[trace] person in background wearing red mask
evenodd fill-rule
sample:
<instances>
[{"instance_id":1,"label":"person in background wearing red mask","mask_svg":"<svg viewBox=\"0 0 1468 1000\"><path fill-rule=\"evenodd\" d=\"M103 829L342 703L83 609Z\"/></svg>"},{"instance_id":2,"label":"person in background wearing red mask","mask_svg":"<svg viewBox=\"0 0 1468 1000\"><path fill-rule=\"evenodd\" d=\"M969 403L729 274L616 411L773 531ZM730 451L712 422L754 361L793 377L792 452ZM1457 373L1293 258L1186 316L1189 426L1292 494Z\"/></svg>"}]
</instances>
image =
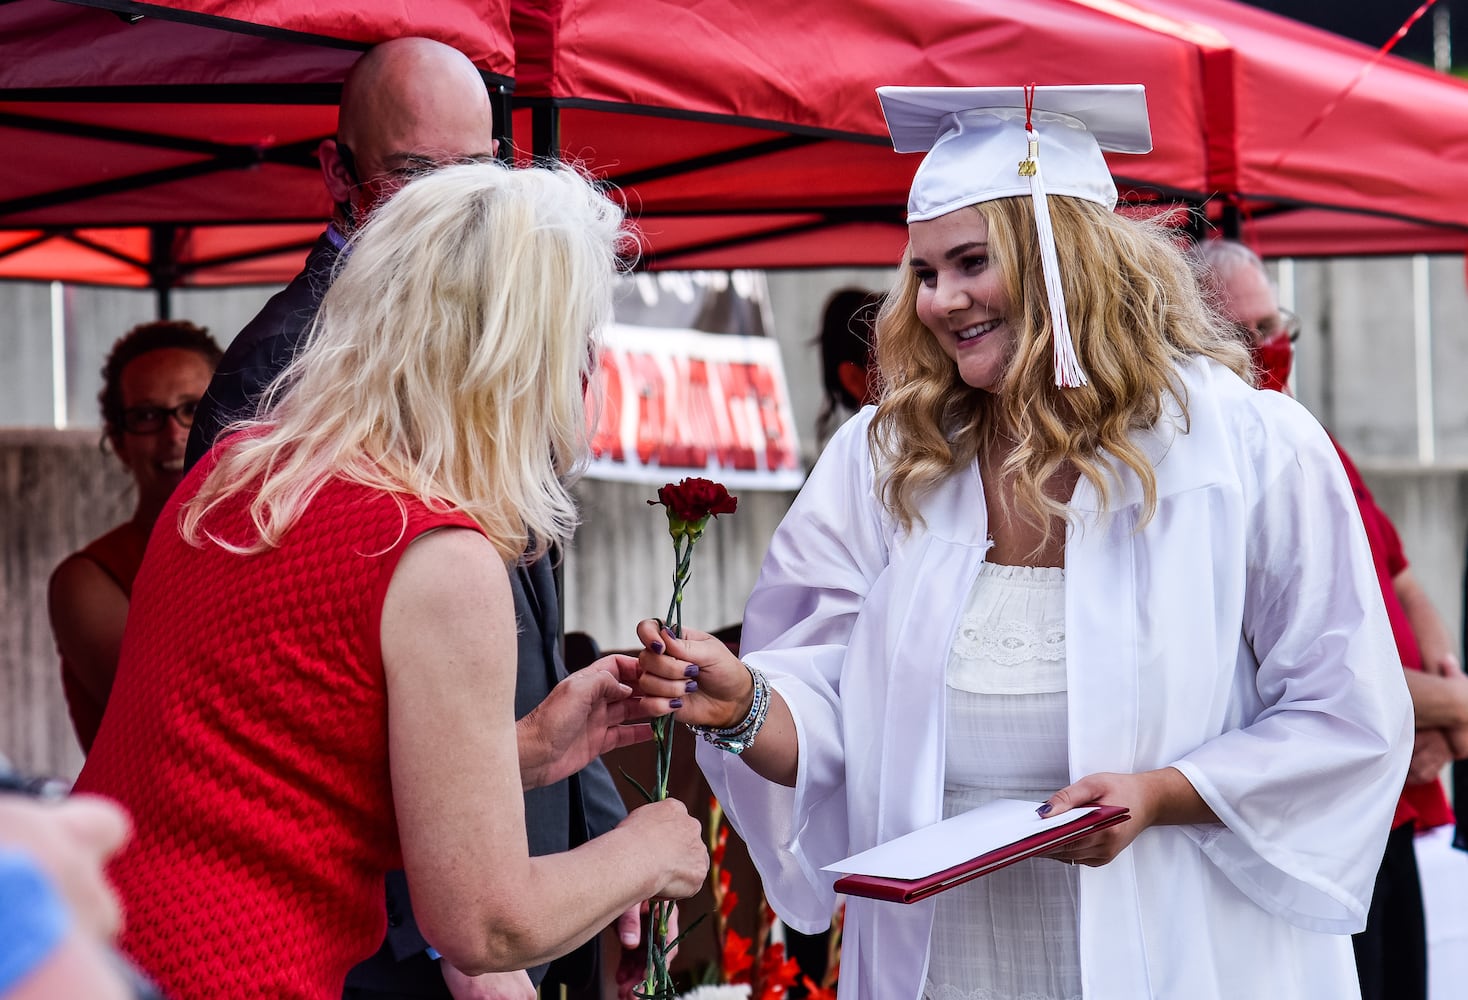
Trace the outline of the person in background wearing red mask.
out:
<instances>
[{"instance_id":1,"label":"person in background wearing red mask","mask_svg":"<svg viewBox=\"0 0 1468 1000\"><path fill-rule=\"evenodd\" d=\"M1427 948L1422 895L1413 846L1414 833L1453 822L1453 814L1438 775L1451 760L1468 758L1468 684L1452 640L1438 612L1410 570L1394 525L1378 506L1347 453L1335 442L1361 511L1415 711L1417 729L1411 768L1393 820L1393 828L1376 882L1365 931L1353 937L1363 1000L1425 1000L1427 993ZM1289 380L1300 323L1297 317L1278 305L1275 289L1259 256L1239 242L1218 238L1195 247L1201 280L1221 313L1235 325L1252 352L1259 388L1290 393Z\"/></svg>"}]
</instances>

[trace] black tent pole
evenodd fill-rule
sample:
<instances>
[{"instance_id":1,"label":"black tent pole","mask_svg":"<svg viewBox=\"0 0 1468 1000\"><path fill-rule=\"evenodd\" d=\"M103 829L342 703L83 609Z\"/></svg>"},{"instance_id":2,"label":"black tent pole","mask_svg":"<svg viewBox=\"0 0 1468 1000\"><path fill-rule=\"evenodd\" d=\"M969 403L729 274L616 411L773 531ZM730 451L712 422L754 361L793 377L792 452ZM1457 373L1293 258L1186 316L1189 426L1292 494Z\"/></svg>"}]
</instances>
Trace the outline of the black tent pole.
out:
<instances>
[{"instance_id":1,"label":"black tent pole","mask_svg":"<svg viewBox=\"0 0 1468 1000\"><path fill-rule=\"evenodd\" d=\"M489 90L492 112L494 137L498 144L498 159L512 165L514 157L514 143L512 109L510 95L504 87L491 86Z\"/></svg>"},{"instance_id":2,"label":"black tent pole","mask_svg":"<svg viewBox=\"0 0 1468 1000\"><path fill-rule=\"evenodd\" d=\"M156 317L159 321L172 319L171 289L177 277L177 269L175 257L176 227L169 225L155 225L150 228L149 278L156 295Z\"/></svg>"},{"instance_id":3,"label":"black tent pole","mask_svg":"<svg viewBox=\"0 0 1468 1000\"><path fill-rule=\"evenodd\" d=\"M538 160L558 159L560 145L559 120L559 110L550 98L532 105L532 154Z\"/></svg>"},{"instance_id":4,"label":"black tent pole","mask_svg":"<svg viewBox=\"0 0 1468 1000\"><path fill-rule=\"evenodd\" d=\"M1237 204L1233 203L1225 203L1222 209L1220 229L1225 237L1234 240L1240 240L1242 232L1242 215Z\"/></svg>"}]
</instances>

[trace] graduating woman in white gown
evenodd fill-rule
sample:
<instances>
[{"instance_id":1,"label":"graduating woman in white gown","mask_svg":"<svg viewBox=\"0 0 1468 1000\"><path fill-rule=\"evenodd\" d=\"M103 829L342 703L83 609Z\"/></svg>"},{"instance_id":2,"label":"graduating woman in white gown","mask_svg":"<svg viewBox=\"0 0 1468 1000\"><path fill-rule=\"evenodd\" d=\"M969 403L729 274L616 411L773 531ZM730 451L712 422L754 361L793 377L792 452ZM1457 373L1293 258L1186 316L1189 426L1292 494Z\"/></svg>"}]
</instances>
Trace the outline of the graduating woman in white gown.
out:
<instances>
[{"instance_id":1,"label":"graduating woman in white gown","mask_svg":"<svg viewBox=\"0 0 1468 1000\"><path fill-rule=\"evenodd\" d=\"M1354 499L1326 434L1291 398L1252 389L1246 353L1205 306L1171 232L1112 213L1117 194L1100 149L1144 153L1151 145L1141 87L885 89L880 93L898 151L929 150L909 197L910 247L876 329L884 396L837 432L775 537L744 617L744 663L695 631L678 641L650 621L639 624L643 692L705 732L699 762L756 862L775 911L802 932L822 930L835 904L828 864L997 797L1035 799L1050 816L1090 802L1127 806L1129 821L913 905L850 899L839 990L843 1000L1103 1000L1351 997L1357 990L1349 933L1360 930L1411 746L1411 714Z\"/></svg>"}]
</instances>

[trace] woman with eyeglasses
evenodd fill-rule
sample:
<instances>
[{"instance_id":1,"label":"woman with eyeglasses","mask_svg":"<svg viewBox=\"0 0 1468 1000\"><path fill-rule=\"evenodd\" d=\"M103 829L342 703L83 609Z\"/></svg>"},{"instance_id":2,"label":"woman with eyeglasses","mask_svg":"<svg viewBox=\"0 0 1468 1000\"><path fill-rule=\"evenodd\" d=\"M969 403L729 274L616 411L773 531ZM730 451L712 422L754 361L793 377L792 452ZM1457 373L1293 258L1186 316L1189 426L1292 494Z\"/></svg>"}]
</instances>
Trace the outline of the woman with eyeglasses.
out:
<instances>
[{"instance_id":1,"label":"woman with eyeglasses","mask_svg":"<svg viewBox=\"0 0 1468 1000\"><path fill-rule=\"evenodd\" d=\"M223 352L205 328L186 321L161 321L138 325L115 342L101 370L103 385L99 395L104 447L109 445L130 473L137 489L137 501L132 517L66 558L51 575L48 597L50 619L61 657L63 686L74 728L84 752L90 752L114 679L132 587L150 532L168 498L183 477L184 448L198 403Z\"/></svg>"}]
</instances>

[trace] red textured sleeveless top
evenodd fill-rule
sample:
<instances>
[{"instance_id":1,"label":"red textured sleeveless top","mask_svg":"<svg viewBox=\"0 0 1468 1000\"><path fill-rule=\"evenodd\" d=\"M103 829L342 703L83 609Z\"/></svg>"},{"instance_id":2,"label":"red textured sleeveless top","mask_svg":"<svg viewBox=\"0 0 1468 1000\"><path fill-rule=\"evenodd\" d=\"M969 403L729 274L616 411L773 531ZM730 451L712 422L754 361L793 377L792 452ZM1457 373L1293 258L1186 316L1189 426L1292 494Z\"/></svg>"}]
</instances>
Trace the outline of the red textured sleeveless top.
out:
<instances>
[{"instance_id":1,"label":"red textured sleeveless top","mask_svg":"<svg viewBox=\"0 0 1468 1000\"><path fill-rule=\"evenodd\" d=\"M211 462L208 458L187 477L161 515L135 583L118 674L106 715L76 788L113 797L131 811L136 833L108 870L125 904L126 925L120 946L175 1000L227 1000L254 996L274 1000L339 1000L348 969L377 950L386 931L383 875L402 864L388 768L387 702L378 631L383 600L396 564L411 540L438 526L474 527L464 515L431 512L420 502L341 481L328 482L276 550L241 557L212 544L194 549L176 530L179 502L195 494ZM221 538L245 539L244 497L205 522Z\"/></svg>"}]
</instances>

